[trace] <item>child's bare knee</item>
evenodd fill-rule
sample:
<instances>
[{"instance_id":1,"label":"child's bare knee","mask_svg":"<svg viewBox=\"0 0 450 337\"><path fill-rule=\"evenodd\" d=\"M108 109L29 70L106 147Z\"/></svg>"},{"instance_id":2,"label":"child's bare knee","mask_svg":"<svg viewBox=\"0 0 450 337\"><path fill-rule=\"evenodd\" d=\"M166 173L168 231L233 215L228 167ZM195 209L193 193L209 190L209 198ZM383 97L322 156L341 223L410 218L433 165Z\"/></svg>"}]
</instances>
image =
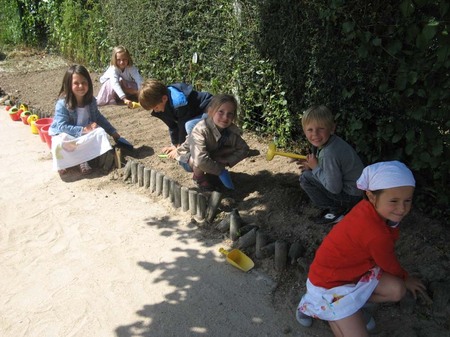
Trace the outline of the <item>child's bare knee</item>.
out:
<instances>
[{"instance_id":1,"label":"child's bare knee","mask_svg":"<svg viewBox=\"0 0 450 337\"><path fill-rule=\"evenodd\" d=\"M405 285L404 282L400 281L395 283L394 283L391 288L391 300L394 302L399 302L406 294L406 292L407 290Z\"/></svg>"}]
</instances>

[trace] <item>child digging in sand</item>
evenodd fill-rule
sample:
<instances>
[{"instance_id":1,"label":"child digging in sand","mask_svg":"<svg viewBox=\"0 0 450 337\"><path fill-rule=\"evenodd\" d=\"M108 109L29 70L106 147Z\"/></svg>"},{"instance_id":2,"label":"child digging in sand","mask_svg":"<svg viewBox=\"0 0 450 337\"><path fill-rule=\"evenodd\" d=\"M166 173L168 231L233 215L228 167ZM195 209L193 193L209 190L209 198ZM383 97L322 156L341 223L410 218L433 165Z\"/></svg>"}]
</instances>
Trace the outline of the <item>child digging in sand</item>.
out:
<instances>
[{"instance_id":1,"label":"child digging in sand","mask_svg":"<svg viewBox=\"0 0 450 337\"><path fill-rule=\"evenodd\" d=\"M299 303L296 314L298 322L304 326L311 326L313 317L328 321L335 337L362 337L369 336L367 332L375 327L375 322L365 309L366 303L397 302L401 300L409 289L415 299L418 293L428 298L424 284L417 278L410 275L401 266L395 254L395 243L399 236L399 224L411 209L415 183L412 172L402 163L397 161L377 163L366 167L357 181L358 188L365 192L365 197L345 217L342 221L335 225L317 250L315 257L310 267L306 286L308 290Z\"/></svg>"}]
</instances>

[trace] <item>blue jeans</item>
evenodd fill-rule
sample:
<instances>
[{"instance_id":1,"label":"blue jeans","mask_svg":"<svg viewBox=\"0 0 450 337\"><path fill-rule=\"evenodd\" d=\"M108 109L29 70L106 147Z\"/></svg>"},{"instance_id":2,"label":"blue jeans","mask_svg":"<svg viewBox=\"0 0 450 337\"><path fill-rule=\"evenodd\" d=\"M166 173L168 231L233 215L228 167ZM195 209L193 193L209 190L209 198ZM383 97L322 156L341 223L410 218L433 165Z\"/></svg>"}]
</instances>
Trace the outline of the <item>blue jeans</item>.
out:
<instances>
[{"instance_id":1,"label":"blue jeans","mask_svg":"<svg viewBox=\"0 0 450 337\"><path fill-rule=\"evenodd\" d=\"M191 133L196 124L202 120L202 119L206 119L208 115L207 113L204 113L200 116L198 116L190 120L185 123L185 129L188 135Z\"/></svg>"},{"instance_id":2,"label":"blue jeans","mask_svg":"<svg viewBox=\"0 0 450 337\"><path fill-rule=\"evenodd\" d=\"M187 172L193 172L193 169L192 168L188 163L179 161L180 162L178 162L181 167Z\"/></svg>"},{"instance_id":3,"label":"blue jeans","mask_svg":"<svg viewBox=\"0 0 450 337\"><path fill-rule=\"evenodd\" d=\"M332 212L337 212L343 209L349 209L351 208L362 199L362 196L355 196L349 195L343 192L338 194L334 194L328 191L322 184L313 174L310 170L307 170L302 172L299 179L301 188L304 190L311 200L312 203L317 207L321 209L328 209Z\"/></svg>"}]
</instances>

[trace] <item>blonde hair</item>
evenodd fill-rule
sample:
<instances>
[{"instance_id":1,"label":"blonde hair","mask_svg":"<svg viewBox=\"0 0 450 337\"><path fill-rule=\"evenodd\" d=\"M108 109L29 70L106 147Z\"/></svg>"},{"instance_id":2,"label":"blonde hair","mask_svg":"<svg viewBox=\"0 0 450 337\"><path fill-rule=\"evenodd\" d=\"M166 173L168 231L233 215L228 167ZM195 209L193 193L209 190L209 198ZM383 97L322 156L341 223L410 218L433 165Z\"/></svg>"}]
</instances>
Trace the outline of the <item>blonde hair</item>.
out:
<instances>
[{"instance_id":1,"label":"blonde hair","mask_svg":"<svg viewBox=\"0 0 450 337\"><path fill-rule=\"evenodd\" d=\"M139 92L138 99L140 104L144 109L149 110L153 108L157 105L162 102L163 95L168 95L168 91L167 86L163 83L157 80L153 79L148 79L142 84L142 88Z\"/></svg>"},{"instance_id":2,"label":"blonde hair","mask_svg":"<svg viewBox=\"0 0 450 337\"><path fill-rule=\"evenodd\" d=\"M132 66L133 65L133 61L129 52L128 49L123 46L117 46L113 48L110 64L116 67L118 67L117 64L116 54L119 53L124 53L126 56L128 60L128 66Z\"/></svg>"},{"instance_id":3,"label":"blonde hair","mask_svg":"<svg viewBox=\"0 0 450 337\"><path fill-rule=\"evenodd\" d=\"M237 116L237 112L238 104L236 99L233 95L227 94L219 94L213 96L207 108L208 115L211 117L215 116L214 115L223 104L227 103L231 103L234 107L234 114L233 121L235 120Z\"/></svg>"},{"instance_id":4,"label":"blonde hair","mask_svg":"<svg viewBox=\"0 0 450 337\"><path fill-rule=\"evenodd\" d=\"M334 118L330 110L326 106L322 105L315 105L307 109L303 114L301 118L302 127L305 128L312 122L316 122L324 126L329 129L333 129L335 125Z\"/></svg>"}]
</instances>

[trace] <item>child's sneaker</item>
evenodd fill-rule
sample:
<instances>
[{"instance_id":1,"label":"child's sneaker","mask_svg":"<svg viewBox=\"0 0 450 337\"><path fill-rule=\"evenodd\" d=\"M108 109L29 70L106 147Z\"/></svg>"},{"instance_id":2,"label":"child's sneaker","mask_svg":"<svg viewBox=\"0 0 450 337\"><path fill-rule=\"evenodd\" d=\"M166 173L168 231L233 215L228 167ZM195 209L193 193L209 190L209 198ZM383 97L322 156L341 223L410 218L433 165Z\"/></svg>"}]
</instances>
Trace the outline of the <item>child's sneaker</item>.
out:
<instances>
[{"instance_id":1,"label":"child's sneaker","mask_svg":"<svg viewBox=\"0 0 450 337\"><path fill-rule=\"evenodd\" d=\"M361 310L363 314L365 323L366 323L366 327L367 331L371 331L375 329L376 325L376 323L373 317L367 309L362 308Z\"/></svg>"},{"instance_id":2,"label":"child's sneaker","mask_svg":"<svg viewBox=\"0 0 450 337\"><path fill-rule=\"evenodd\" d=\"M344 217L344 216L347 212L347 210L343 210L333 211L329 210L324 212L317 218L316 218L314 222L318 224L328 225L329 224L335 224L341 221Z\"/></svg>"},{"instance_id":3,"label":"child's sneaker","mask_svg":"<svg viewBox=\"0 0 450 337\"><path fill-rule=\"evenodd\" d=\"M310 327L312 324L312 319L311 317L306 315L303 313L297 308L296 311L296 318L299 323L303 326L306 327Z\"/></svg>"},{"instance_id":4,"label":"child's sneaker","mask_svg":"<svg viewBox=\"0 0 450 337\"><path fill-rule=\"evenodd\" d=\"M208 181L206 177L206 175L196 176L194 173L193 178L193 179L197 186L198 187L203 190L212 190L212 186L211 185Z\"/></svg>"}]
</instances>

